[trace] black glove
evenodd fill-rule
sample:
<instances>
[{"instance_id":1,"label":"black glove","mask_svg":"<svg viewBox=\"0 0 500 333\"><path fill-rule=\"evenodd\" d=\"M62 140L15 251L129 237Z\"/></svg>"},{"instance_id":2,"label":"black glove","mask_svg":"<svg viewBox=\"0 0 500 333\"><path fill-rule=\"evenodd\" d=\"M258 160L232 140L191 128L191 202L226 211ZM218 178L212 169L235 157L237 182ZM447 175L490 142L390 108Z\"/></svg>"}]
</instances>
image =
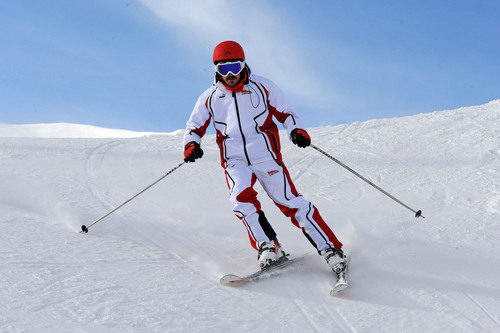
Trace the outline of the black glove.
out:
<instances>
[{"instance_id":1,"label":"black glove","mask_svg":"<svg viewBox=\"0 0 500 333\"><path fill-rule=\"evenodd\" d=\"M304 148L310 145L311 143L311 139L309 135L306 130L300 129L293 129L291 133L292 142L302 148Z\"/></svg>"},{"instance_id":2,"label":"black glove","mask_svg":"<svg viewBox=\"0 0 500 333\"><path fill-rule=\"evenodd\" d=\"M190 142L185 146L184 157L184 161L187 162L195 162L195 160L202 157L203 155L203 151L198 143L194 142Z\"/></svg>"}]
</instances>

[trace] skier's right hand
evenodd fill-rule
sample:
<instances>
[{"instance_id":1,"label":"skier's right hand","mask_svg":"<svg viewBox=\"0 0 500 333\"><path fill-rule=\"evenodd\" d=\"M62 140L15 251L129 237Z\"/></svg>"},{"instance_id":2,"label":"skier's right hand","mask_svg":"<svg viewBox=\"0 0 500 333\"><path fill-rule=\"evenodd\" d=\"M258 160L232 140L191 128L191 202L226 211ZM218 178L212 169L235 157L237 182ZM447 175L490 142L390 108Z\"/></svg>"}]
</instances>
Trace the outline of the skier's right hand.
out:
<instances>
[{"instance_id":1,"label":"skier's right hand","mask_svg":"<svg viewBox=\"0 0 500 333\"><path fill-rule=\"evenodd\" d=\"M193 141L186 144L184 154L184 161L187 162L195 162L195 160L202 157L203 155L203 151L198 143L197 143Z\"/></svg>"}]
</instances>

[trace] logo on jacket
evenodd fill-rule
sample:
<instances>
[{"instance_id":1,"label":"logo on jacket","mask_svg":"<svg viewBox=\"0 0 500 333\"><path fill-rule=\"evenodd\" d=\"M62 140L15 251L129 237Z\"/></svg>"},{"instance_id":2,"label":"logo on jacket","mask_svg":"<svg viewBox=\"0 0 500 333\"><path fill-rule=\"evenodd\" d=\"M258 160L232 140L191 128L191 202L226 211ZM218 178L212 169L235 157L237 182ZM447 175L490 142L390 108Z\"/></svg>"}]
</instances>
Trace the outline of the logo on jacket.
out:
<instances>
[{"instance_id":1,"label":"logo on jacket","mask_svg":"<svg viewBox=\"0 0 500 333\"><path fill-rule=\"evenodd\" d=\"M227 96L225 95L224 93L220 95L219 98L223 98Z\"/></svg>"},{"instance_id":2,"label":"logo on jacket","mask_svg":"<svg viewBox=\"0 0 500 333\"><path fill-rule=\"evenodd\" d=\"M272 176L280 171L277 170L271 170L273 171L268 171L269 176Z\"/></svg>"},{"instance_id":3,"label":"logo on jacket","mask_svg":"<svg viewBox=\"0 0 500 333\"><path fill-rule=\"evenodd\" d=\"M242 92L240 93L245 94L251 94L252 92L248 90L242 90Z\"/></svg>"}]
</instances>

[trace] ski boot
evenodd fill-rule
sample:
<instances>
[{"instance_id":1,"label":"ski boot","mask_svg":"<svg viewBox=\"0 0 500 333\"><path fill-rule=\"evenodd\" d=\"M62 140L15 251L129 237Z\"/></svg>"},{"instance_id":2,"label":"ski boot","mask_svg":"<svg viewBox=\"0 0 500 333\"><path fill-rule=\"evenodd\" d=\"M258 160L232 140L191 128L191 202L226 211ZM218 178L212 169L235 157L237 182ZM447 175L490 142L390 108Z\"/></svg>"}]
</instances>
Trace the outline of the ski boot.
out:
<instances>
[{"instance_id":1,"label":"ski boot","mask_svg":"<svg viewBox=\"0 0 500 333\"><path fill-rule=\"evenodd\" d=\"M259 265L262 270L266 269L275 264L288 260L286 257L287 255L282 249L276 237L274 240L268 242L264 242L259 245L258 253L258 257Z\"/></svg>"},{"instance_id":2,"label":"ski boot","mask_svg":"<svg viewBox=\"0 0 500 333\"><path fill-rule=\"evenodd\" d=\"M328 264L334 272L338 274L343 273L346 269L347 264L345 256L341 248L328 248L322 251L321 250L321 255L324 257Z\"/></svg>"}]
</instances>

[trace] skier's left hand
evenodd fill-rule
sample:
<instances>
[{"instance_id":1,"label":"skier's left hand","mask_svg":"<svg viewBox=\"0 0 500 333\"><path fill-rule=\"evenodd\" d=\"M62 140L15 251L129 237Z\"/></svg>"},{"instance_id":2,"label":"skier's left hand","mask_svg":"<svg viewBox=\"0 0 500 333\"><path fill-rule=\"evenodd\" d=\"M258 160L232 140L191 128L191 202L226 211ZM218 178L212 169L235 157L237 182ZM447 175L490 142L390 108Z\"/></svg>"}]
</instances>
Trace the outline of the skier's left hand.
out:
<instances>
[{"instance_id":1,"label":"skier's left hand","mask_svg":"<svg viewBox=\"0 0 500 333\"><path fill-rule=\"evenodd\" d=\"M292 142L302 148L304 148L310 145L311 143L311 139L309 135L306 130L302 129L297 129L297 128L293 130L292 130L291 134Z\"/></svg>"}]
</instances>

